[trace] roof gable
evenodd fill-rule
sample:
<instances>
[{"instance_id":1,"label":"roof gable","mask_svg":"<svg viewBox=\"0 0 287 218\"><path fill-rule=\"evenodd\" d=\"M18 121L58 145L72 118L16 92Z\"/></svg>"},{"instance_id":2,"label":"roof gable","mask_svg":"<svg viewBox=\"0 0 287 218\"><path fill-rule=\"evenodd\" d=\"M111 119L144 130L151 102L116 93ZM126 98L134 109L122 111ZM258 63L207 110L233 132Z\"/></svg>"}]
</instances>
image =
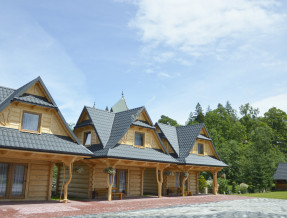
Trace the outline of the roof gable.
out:
<instances>
[{"instance_id":1,"label":"roof gable","mask_svg":"<svg viewBox=\"0 0 287 218\"><path fill-rule=\"evenodd\" d=\"M0 112L1 112L14 101L19 101L23 102L42 106L46 107L50 107L54 108L59 116L61 122L64 124L65 128L73 140L74 140L79 144L80 144L79 140L77 138L74 134L69 127L60 111L41 78L42 77L37 77L37 78L31 81L19 88L10 93L10 95L5 98L2 102L0 100ZM34 88L34 91L36 86L39 92L44 96L39 96L31 94L30 93ZM46 100L43 99L45 98Z\"/></svg>"},{"instance_id":2,"label":"roof gable","mask_svg":"<svg viewBox=\"0 0 287 218\"><path fill-rule=\"evenodd\" d=\"M165 135L168 142L177 155L178 157L179 155L179 147L178 138L177 134L176 127L160 123L156 123L157 127L159 127L160 131Z\"/></svg>"}]
</instances>

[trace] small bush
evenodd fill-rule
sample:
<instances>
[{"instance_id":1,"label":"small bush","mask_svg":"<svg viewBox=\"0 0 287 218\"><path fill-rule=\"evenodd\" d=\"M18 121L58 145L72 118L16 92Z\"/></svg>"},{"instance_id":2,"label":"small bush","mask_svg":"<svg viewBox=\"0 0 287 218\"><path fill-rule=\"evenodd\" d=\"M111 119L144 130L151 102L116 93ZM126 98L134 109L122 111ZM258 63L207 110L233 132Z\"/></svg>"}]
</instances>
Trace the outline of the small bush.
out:
<instances>
[{"instance_id":1,"label":"small bush","mask_svg":"<svg viewBox=\"0 0 287 218\"><path fill-rule=\"evenodd\" d=\"M202 174L199 179L199 184L198 182L199 187L199 191L200 193L204 193L204 188L207 187L208 187L207 182Z\"/></svg>"},{"instance_id":2,"label":"small bush","mask_svg":"<svg viewBox=\"0 0 287 218\"><path fill-rule=\"evenodd\" d=\"M209 179L207 181L208 189L208 193L213 193L213 180Z\"/></svg>"},{"instance_id":3,"label":"small bush","mask_svg":"<svg viewBox=\"0 0 287 218\"><path fill-rule=\"evenodd\" d=\"M219 178L218 181L219 186L218 191L220 194L225 194L223 193L227 194L230 194L231 191L228 184L228 180L226 179Z\"/></svg>"},{"instance_id":4,"label":"small bush","mask_svg":"<svg viewBox=\"0 0 287 218\"><path fill-rule=\"evenodd\" d=\"M246 185L248 184L242 183L240 185L240 190L241 194L244 194L248 192L248 187L250 186Z\"/></svg>"}]
</instances>

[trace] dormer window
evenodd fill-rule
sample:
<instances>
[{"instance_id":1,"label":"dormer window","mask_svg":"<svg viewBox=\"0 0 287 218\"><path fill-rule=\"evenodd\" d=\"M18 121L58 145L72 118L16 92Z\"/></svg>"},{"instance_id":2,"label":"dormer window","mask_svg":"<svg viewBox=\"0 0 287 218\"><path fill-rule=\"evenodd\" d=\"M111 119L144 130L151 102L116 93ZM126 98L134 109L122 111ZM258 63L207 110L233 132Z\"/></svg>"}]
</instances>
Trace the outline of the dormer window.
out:
<instances>
[{"instance_id":1,"label":"dormer window","mask_svg":"<svg viewBox=\"0 0 287 218\"><path fill-rule=\"evenodd\" d=\"M198 144L198 154L203 155L204 153L204 149L203 144Z\"/></svg>"},{"instance_id":2,"label":"dormer window","mask_svg":"<svg viewBox=\"0 0 287 218\"><path fill-rule=\"evenodd\" d=\"M87 146L91 145L91 132L85 132L84 137L84 145Z\"/></svg>"},{"instance_id":3,"label":"dormer window","mask_svg":"<svg viewBox=\"0 0 287 218\"><path fill-rule=\"evenodd\" d=\"M142 133L135 132L135 140L134 144L137 146L144 146L144 134Z\"/></svg>"},{"instance_id":4,"label":"dormer window","mask_svg":"<svg viewBox=\"0 0 287 218\"><path fill-rule=\"evenodd\" d=\"M32 131L35 132L39 132L40 122L40 114L27 112L23 112L22 127L21 125L22 130Z\"/></svg>"}]
</instances>

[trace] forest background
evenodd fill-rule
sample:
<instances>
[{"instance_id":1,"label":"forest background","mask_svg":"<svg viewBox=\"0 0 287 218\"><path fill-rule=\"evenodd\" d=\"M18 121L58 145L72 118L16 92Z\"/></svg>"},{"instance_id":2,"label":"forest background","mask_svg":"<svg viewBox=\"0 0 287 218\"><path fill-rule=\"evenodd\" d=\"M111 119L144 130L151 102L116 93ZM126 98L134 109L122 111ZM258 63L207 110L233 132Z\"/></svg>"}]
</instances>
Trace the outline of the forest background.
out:
<instances>
[{"instance_id":1,"label":"forest background","mask_svg":"<svg viewBox=\"0 0 287 218\"><path fill-rule=\"evenodd\" d=\"M192 111L185 125L190 125L198 123L204 123L207 129L220 157L229 167L225 168L221 171L221 177L219 191L224 192L237 192L236 187L243 183L248 185L248 192L259 192L265 190L269 190L274 186L273 177L279 162L287 162L287 115L284 111L274 107L270 108L263 116L259 116L259 109L253 107L248 103L239 107L239 112L232 107L229 101L224 105L219 103L216 109L212 110L209 106L205 113L200 104L197 104L193 113ZM180 126L177 121L167 116L162 115L158 122L175 126ZM210 179L210 174L203 174L206 180Z\"/></svg>"}]
</instances>

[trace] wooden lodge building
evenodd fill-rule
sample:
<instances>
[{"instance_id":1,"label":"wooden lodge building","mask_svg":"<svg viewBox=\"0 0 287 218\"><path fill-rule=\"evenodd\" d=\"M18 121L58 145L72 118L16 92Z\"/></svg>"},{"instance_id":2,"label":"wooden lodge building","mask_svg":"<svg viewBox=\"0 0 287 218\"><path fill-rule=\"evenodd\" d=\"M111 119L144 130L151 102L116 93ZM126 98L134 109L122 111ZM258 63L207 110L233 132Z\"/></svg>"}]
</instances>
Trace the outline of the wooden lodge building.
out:
<instances>
[{"instance_id":1,"label":"wooden lodge building","mask_svg":"<svg viewBox=\"0 0 287 218\"><path fill-rule=\"evenodd\" d=\"M273 177L275 184L275 189L278 190L287 190L287 163L279 163L276 171Z\"/></svg>"},{"instance_id":2,"label":"wooden lodge building","mask_svg":"<svg viewBox=\"0 0 287 218\"><path fill-rule=\"evenodd\" d=\"M220 159L204 124L175 127L159 123L153 124L145 107L128 109L123 96L110 110L101 110L94 107L84 107L73 131L71 131L40 77L16 90L0 86L0 199L9 200L16 199L41 200L50 199L51 194L53 167L55 163L58 168L57 185L56 189L58 193L64 192L64 201L67 202L67 195L79 198L106 198L111 201L113 197L141 196L145 194L162 196L198 194L198 174L202 171L208 171L213 174L214 194L218 194L217 173L224 167L228 167Z\"/></svg>"}]
</instances>

